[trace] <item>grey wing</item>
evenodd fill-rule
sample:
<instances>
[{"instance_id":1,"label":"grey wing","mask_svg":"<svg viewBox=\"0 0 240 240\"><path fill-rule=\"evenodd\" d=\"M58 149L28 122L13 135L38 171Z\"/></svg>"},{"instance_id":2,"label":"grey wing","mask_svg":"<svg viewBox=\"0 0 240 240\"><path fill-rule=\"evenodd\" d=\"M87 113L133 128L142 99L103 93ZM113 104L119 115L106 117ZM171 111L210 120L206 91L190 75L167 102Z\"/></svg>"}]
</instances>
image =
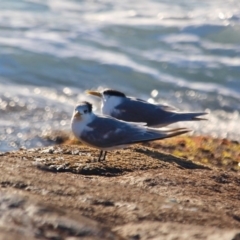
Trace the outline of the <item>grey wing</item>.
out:
<instances>
[{"instance_id":1,"label":"grey wing","mask_svg":"<svg viewBox=\"0 0 240 240\"><path fill-rule=\"evenodd\" d=\"M93 146L104 149L105 148L110 148L116 146L135 143L138 142L150 140L163 137L166 134L157 133L153 131L150 131L146 128L133 124L126 123L122 121L119 121L115 119L104 117L98 117L87 125L87 131L84 131L80 137L83 141Z\"/></svg>"},{"instance_id":2,"label":"grey wing","mask_svg":"<svg viewBox=\"0 0 240 240\"><path fill-rule=\"evenodd\" d=\"M120 104L119 104L111 114L111 116L115 117L115 118L130 122L146 122L148 126L152 126L165 123L165 119L169 119L169 117L175 113L170 111L169 111L162 106L164 105L157 105L151 104L145 101L140 99L131 98L127 98Z\"/></svg>"}]
</instances>

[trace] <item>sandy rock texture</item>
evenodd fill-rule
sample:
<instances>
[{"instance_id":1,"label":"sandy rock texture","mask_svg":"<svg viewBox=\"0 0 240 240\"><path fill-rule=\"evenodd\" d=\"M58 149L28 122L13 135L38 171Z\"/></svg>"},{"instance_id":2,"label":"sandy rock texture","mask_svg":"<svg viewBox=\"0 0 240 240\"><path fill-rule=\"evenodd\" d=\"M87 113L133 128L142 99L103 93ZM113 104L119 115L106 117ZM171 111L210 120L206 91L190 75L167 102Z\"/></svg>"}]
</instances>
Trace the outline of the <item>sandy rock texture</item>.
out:
<instances>
[{"instance_id":1,"label":"sandy rock texture","mask_svg":"<svg viewBox=\"0 0 240 240\"><path fill-rule=\"evenodd\" d=\"M69 240L86 239L129 239L133 240L144 239L221 239L240 240L240 176L239 171L222 169L210 164L206 165L202 163L179 157L160 151L159 146L155 145L156 148L138 145L125 150L121 150L108 153L106 161L102 162L97 162L98 151L84 146L76 145L59 145L44 148L25 150L1 154L0 159L1 172L0 179L0 239L65 239Z\"/></svg>"}]
</instances>

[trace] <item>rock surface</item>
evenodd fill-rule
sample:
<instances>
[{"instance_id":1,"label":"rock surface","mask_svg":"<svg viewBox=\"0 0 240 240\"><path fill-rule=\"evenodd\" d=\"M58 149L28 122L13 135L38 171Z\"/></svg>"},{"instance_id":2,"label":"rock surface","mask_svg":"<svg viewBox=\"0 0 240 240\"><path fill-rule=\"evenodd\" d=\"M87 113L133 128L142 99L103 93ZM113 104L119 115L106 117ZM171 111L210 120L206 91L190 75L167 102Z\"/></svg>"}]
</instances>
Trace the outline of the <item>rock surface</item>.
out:
<instances>
[{"instance_id":1,"label":"rock surface","mask_svg":"<svg viewBox=\"0 0 240 240\"><path fill-rule=\"evenodd\" d=\"M105 162L97 162L98 151L87 147L75 145L65 145L0 154L1 173L0 178L0 239L65 239L69 240L86 239L207 239L223 239L236 240L240 239L240 176L238 171L227 171L211 166L207 166L168 154L152 148L140 145L124 150L109 152Z\"/></svg>"}]
</instances>

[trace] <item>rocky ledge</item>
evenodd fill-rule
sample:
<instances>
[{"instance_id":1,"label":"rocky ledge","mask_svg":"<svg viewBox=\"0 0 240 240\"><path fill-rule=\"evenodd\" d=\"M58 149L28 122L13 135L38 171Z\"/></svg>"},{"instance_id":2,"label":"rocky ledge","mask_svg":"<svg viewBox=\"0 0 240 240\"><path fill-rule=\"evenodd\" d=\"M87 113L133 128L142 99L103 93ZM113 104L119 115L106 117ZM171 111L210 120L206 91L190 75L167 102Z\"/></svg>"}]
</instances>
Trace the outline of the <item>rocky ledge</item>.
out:
<instances>
[{"instance_id":1,"label":"rocky ledge","mask_svg":"<svg viewBox=\"0 0 240 240\"><path fill-rule=\"evenodd\" d=\"M129 239L133 240L144 239L213 239L240 240L240 175L239 171L240 145L236 142L199 137L180 137L172 140L157 142L146 145L137 145L125 150L121 150L108 153L106 161L97 162L98 151L81 145L60 145L37 149L23 150L7 153L2 153L0 157L1 172L0 179L0 239L49 239L53 240L102 239Z\"/></svg>"}]
</instances>

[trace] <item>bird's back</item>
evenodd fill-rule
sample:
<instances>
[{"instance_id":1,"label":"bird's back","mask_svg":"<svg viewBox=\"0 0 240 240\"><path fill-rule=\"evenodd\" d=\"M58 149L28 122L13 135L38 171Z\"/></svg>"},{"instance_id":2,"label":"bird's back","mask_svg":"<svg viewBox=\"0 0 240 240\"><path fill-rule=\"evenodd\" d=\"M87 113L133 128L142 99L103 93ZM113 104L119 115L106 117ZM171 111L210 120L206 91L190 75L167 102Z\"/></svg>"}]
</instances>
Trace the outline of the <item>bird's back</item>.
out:
<instances>
[{"instance_id":1,"label":"bird's back","mask_svg":"<svg viewBox=\"0 0 240 240\"><path fill-rule=\"evenodd\" d=\"M172 114L175 114L172 112L164 109L164 106L151 104L143 100L134 98L124 98L124 101L123 101L111 111L111 116L124 121L133 122L144 122L149 126L154 126L159 124L160 123L164 125L167 124L167 121Z\"/></svg>"}]
</instances>

